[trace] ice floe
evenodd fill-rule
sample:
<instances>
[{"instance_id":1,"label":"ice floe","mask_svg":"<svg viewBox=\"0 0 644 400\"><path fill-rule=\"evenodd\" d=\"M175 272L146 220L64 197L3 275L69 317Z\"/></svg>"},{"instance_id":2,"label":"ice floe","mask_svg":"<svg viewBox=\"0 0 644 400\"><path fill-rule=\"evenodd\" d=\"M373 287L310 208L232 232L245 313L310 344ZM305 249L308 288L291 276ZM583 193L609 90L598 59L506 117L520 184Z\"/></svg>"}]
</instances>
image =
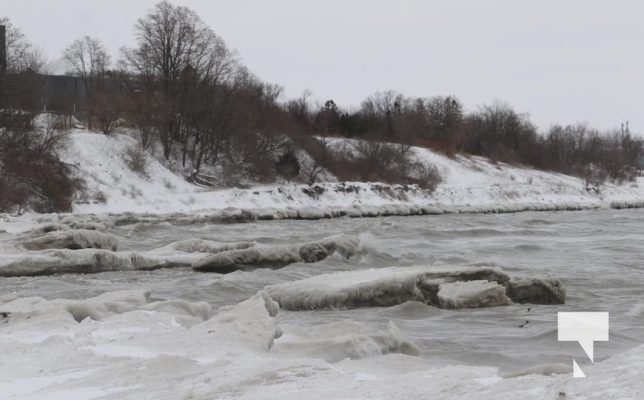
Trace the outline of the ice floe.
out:
<instances>
[{"instance_id":1,"label":"ice floe","mask_svg":"<svg viewBox=\"0 0 644 400\"><path fill-rule=\"evenodd\" d=\"M511 303L510 299L506 294L506 288L495 281L477 280L472 281L466 281L443 283L438 285L439 290L437 294L438 304L441 308L451 309L474 308L507 305Z\"/></svg>"},{"instance_id":2,"label":"ice floe","mask_svg":"<svg viewBox=\"0 0 644 400\"><path fill-rule=\"evenodd\" d=\"M432 267L393 267L334 273L320 275L298 281L269 286L265 289L284 309L299 310L333 308L352 308L396 305L408 301L419 301L442 308L464 308L506 305L512 302L528 302L540 304L562 304L565 300L565 290L561 282L553 278L545 278L515 279L499 268L489 267L471 267L451 269L443 269Z\"/></svg>"},{"instance_id":3,"label":"ice floe","mask_svg":"<svg viewBox=\"0 0 644 400\"><path fill-rule=\"evenodd\" d=\"M166 267L175 266L161 257L147 256L141 253L133 252L113 252L108 250L92 249L69 250L64 248L55 250L45 250L34 252L11 254L5 254L0 261L0 276L8 277L13 276L27 276L48 275L62 273L94 273L110 271L143 270L151 270Z\"/></svg>"},{"instance_id":4,"label":"ice floe","mask_svg":"<svg viewBox=\"0 0 644 400\"><path fill-rule=\"evenodd\" d=\"M200 239L189 239L178 241L156 249L144 251L116 251L119 239L114 235L92 230L67 229L50 231L45 234L38 228L20 237L0 242L0 250L4 253L0 259L0 276L27 276L48 275L62 273L94 273L111 271L146 270L174 267L188 267L207 256L219 253L250 248L257 244L253 242L233 242L229 243Z\"/></svg>"},{"instance_id":5,"label":"ice floe","mask_svg":"<svg viewBox=\"0 0 644 400\"><path fill-rule=\"evenodd\" d=\"M22 245L27 249L31 250L54 249L69 249L73 250L90 248L99 249L105 249L115 251L118 249L118 238L114 235L93 230L81 229L74 229L70 230L56 230L22 241Z\"/></svg>"},{"instance_id":6,"label":"ice floe","mask_svg":"<svg viewBox=\"0 0 644 400\"><path fill-rule=\"evenodd\" d=\"M559 280L554 278L523 278L513 277L506 285L508 296L516 303L556 304L563 304L565 300L566 292Z\"/></svg>"},{"instance_id":7,"label":"ice floe","mask_svg":"<svg viewBox=\"0 0 644 400\"><path fill-rule=\"evenodd\" d=\"M240 270L265 267L278 268L289 264L298 262L311 263L320 261L337 252L345 257L350 257L357 252L360 242L357 236L342 234L315 241L301 244L268 246L255 246L239 250L226 251L205 257L192 265L193 269L199 271L225 273Z\"/></svg>"}]
</instances>

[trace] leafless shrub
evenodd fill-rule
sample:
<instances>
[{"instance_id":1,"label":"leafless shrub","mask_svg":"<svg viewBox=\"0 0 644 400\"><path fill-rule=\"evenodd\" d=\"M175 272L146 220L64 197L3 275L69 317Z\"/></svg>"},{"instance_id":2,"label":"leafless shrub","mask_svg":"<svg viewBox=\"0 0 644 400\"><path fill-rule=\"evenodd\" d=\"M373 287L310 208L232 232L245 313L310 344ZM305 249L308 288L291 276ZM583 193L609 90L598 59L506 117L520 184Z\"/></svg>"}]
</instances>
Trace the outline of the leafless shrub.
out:
<instances>
[{"instance_id":1,"label":"leafless shrub","mask_svg":"<svg viewBox=\"0 0 644 400\"><path fill-rule=\"evenodd\" d=\"M317 182L318 178L323 171L328 170L328 165L331 160L330 141L326 136L319 139L308 135L301 134L291 136L292 143L307 153L310 157L310 161L309 165L304 165L303 175L308 185L312 185Z\"/></svg>"},{"instance_id":2,"label":"leafless shrub","mask_svg":"<svg viewBox=\"0 0 644 400\"><path fill-rule=\"evenodd\" d=\"M366 140L357 142L354 147L356 152L355 160L359 175L360 180L376 181L381 180L389 181L392 170L393 163L396 156L395 152L391 144L377 141Z\"/></svg>"},{"instance_id":3,"label":"leafless shrub","mask_svg":"<svg viewBox=\"0 0 644 400\"><path fill-rule=\"evenodd\" d=\"M169 180L164 178L163 183L163 184L166 189L173 190L176 188L173 183Z\"/></svg>"},{"instance_id":4,"label":"leafless shrub","mask_svg":"<svg viewBox=\"0 0 644 400\"><path fill-rule=\"evenodd\" d=\"M277 173L281 176L289 179L293 179L297 177L300 173L300 169L301 169L299 161L292 147L288 146L283 153L279 156L275 166Z\"/></svg>"},{"instance_id":5,"label":"leafless shrub","mask_svg":"<svg viewBox=\"0 0 644 400\"><path fill-rule=\"evenodd\" d=\"M435 165L427 164L417 162L412 165L411 171L412 169L411 176L412 174L411 182L418 184L422 188L426 189L433 192L443 180L442 176L439 170Z\"/></svg>"},{"instance_id":6,"label":"leafless shrub","mask_svg":"<svg viewBox=\"0 0 644 400\"><path fill-rule=\"evenodd\" d=\"M148 177L148 160L147 155L145 151L140 145L134 145L127 148L123 154L122 157L129 169L143 177Z\"/></svg>"},{"instance_id":7,"label":"leafless shrub","mask_svg":"<svg viewBox=\"0 0 644 400\"><path fill-rule=\"evenodd\" d=\"M125 110L124 114L127 124L135 129L140 144L144 149L149 150L159 138L158 133L158 128L161 124L162 114L160 114L161 109L158 103L158 96L153 95L147 96L140 92L135 92L124 98L124 106Z\"/></svg>"},{"instance_id":8,"label":"leafless shrub","mask_svg":"<svg viewBox=\"0 0 644 400\"><path fill-rule=\"evenodd\" d=\"M60 161L58 153L64 145L67 135L66 131L56 129L54 125L50 125L43 131L31 130L28 124L24 123L24 113L5 111L0 114L0 174L0 209L9 210L18 206L28 207L40 212L65 211L71 210L71 202L81 182L73 177L69 166Z\"/></svg>"},{"instance_id":9,"label":"leafless shrub","mask_svg":"<svg viewBox=\"0 0 644 400\"><path fill-rule=\"evenodd\" d=\"M608 178L608 175L604 169L590 163L581 168L578 174L582 177L584 184L586 190L595 192L600 193L604 185Z\"/></svg>"},{"instance_id":10,"label":"leafless shrub","mask_svg":"<svg viewBox=\"0 0 644 400\"><path fill-rule=\"evenodd\" d=\"M97 191L94 195L94 201L96 201L98 203L104 204L107 202L107 198L104 192L100 191Z\"/></svg>"},{"instance_id":11,"label":"leafless shrub","mask_svg":"<svg viewBox=\"0 0 644 400\"><path fill-rule=\"evenodd\" d=\"M111 134L117 126L120 115L122 97L117 90L108 90L105 88L101 88L99 84L94 90L92 99L90 101L90 115L92 115L95 126L103 133L107 135Z\"/></svg>"},{"instance_id":12,"label":"leafless shrub","mask_svg":"<svg viewBox=\"0 0 644 400\"><path fill-rule=\"evenodd\" d=\"M310 168L307 174L306 173L307 179L306 184L311 185L315 184L318 180L319 175L325 170L323 167L317 164L313 164Z\"/></svg>"}]
</instances>

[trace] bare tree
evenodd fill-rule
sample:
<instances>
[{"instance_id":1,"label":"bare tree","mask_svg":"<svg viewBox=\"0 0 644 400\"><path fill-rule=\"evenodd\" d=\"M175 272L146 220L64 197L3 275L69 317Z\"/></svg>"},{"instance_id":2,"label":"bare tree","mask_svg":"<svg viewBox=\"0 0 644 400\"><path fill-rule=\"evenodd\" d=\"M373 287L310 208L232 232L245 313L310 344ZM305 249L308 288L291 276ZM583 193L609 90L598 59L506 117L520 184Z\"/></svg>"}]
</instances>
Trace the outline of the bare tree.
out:
<instances>
[{"instance_id":1,"label":"bare tree","mask_svg":"<svg viewBox=\"0 0 644 400\"><path fill-rule=\"evenodd\" d=\"M309 98L313 95L310 90L306 89L298 98L288 101L286 107L292 118L300 125L300 129L309 134L312 130L313 124L312 117L309 105Z\"/></svg>"},{"instance_id":2,"label":"bare tree","mask_svg":"<svg viewBox=\"0 0 644 400\"><path fill-rule=\"evenodd\" d=\"M84 85L87 102L91 110L94 100L94 89L99 85L99 81L103 79L110 64L110 57L102 44L98 39L86 36L74 41L64 52L64 59L68 62L71 67L73 74L79 76L82 80ZM92 129L92 111L88 116L88 125ZM103 104L105 99L100 99Z\"/></svg>"},{"instance_id":3,"label":"bare tree","mask_svg":"<svg viewBox=\"0 0 644 400\"><path fill-rule=\"evenodd\" d=\"M121 110L121 102L123 101L123 97L118 89L110 88L103 88L98 85L92 97L89 110L89 115L93 116L95 126L103 133L107 135L111 134L117 126Z\"/></svg>"},{"instance_id":4,"label":"bare tree","mask_svg":"<svg viewBox=\"0 0 644 400\"><path fill-rule=\"evenodd\" d=\"M44 55L40 49L35 48L25 35L6 18L0 18L0 23L6 27L6 69L0 69L0 109L7 110L19 109L33 116L41 108L42 92L43 88L37 73L45 62Z\"/></svg>"},{"instance_id":5,"label":"bare tree","mask_svg":"<svg viewBox=\"0 0 644 400\"><path fill-rule=\"evenodd\" d=\"M34 46L20 29L13 25L7 17L0 18L0 25L6 26L6 55L7 71L13 73L29 71L37 72L40 71L46 62L46 58L42 50Z\"/></svg>"},{"instance_id":6,"label":"bare tree","mask_svg":"<svg viewBox=\"0 0 644 400\"><path fill-rule=\"evenodd\" d=\"M201 90L204 86L220 84L231 76L237 66L235 54L229 50L223 40L207 27L196 13L188 8L175 6L166 1L157 4L145 17L138 20L135 26L137 45L136 49L123 49L124 62L127 67L145 80L148 92L160 92L167 99L163 102L167 107L164 112L167 117L158 128L158 134L162 144L165 158L169 158L174 140L186 142L186 116L185 103L181 103L180 99L191 96L186 93L185 78L188 74L195 83L191 88Z\"/></svg>"},{"instance_id":7,"label":"bare tree","mask_svg":"<svg viewBox=\"0 0 644 400\"><path fill-rule=\"evenodd\" d=\"M83 38L75 40L71 45L67 47L64 53L65 60L71 65L73 73L79 76L84 80L88 82L104 74L110 66L110 57L102 44L98 39L87 36L84 36Z\"/></svg>"}]
</instances>

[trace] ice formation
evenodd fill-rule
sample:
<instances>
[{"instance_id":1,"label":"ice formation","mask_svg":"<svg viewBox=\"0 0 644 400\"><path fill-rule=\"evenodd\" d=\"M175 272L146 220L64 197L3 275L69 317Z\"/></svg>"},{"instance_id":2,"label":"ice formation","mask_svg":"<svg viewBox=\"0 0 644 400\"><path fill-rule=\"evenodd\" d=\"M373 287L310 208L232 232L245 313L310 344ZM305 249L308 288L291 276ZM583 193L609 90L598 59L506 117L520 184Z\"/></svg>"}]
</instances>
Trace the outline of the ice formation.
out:
<instances>
[{"instance_id":1,"label":"ice formation","mask_svg":"<svg viewBox=\"0 0 644 400\"><path fill-rule=\"evenodd\" d=\"M438 305L442 308L450 309L473 308L507 305L512 302L506 295L506 288L494 281L476 280L474 281L467 281L444 283L439 284L437 296L438 300Z\"/></svg>"},{"instance_id":2,"label":"ice formation","mask_svg":"<svg viewBox=\"0 0 644 400\"><path fill-rule=\"evenodd\" d=\"M115 251L118 249L118 238L111 234L100 232L96 230L78 229L70 230L56 230L31 238L26 239L22 243L25 248L31 250L56 249L69 249L73 250L90 248L99 249L105 249Z\"/></svg>"},{"instance_id":3,"label":"ice formation","mask_svg":"<svg viewBox=\"0 0 644 400\"><path fill-rule=\"evenodd\" d=\"M401 336L393 323L383 332L349 321L342 321L308 327L277 324L278 305L263 291L243 302L217 310L209 310L207 305L176 300L155 301L144 291L107 293L87 300L46 300L38 298L22 298L0 304L0 346L3 356L0 360L0 385L3 397L36 399L73 398L94 398L128 400L193 398L286 399L312 398L321 399L425 398L429 392L437 398L476 400L521 398L527 400L554 399L564 391L569 398L599 399L612 398L636 399L644 390L642 364L644 345L584 368L590 379L573 379L569 366L555 364L534 366L515 373L500 375L497 368L460 365L436 366L431 360L405 355L415 353L413 345Z\"/></svg>"},{"instance_id":4,"label":"ice formation","mask_svg":"<svg viewBox=\"0 0 644 400\"><path fill-rule=\"evenodd\" d=\"M304 327L292 325L281 325L283 333L272 352L278 354L287 354L301 357L305 356L311 358L321 358L329 362L336 362L346 359L360 359L394 353L413 355L419 355L419 350L415 345L406 339L394 323L390 321L386 330L382 331L377 331L362 324L348 320L327 324L320 324L313 327Z\"/></svg>"},{"instance_id":5,"label":"ice formation","mask_svg":"<svg viewBox=\"0 0 644 400\"><path fill-rule=\"evenodd\" d=\"M562 304L565 300L565 290L561 282L553 278L535 278L515 280L499 268L487 267L475 267L451 269L440 269L429 267L393 267L325 274L297 281L269 286L265 289L284 309L297 310L333 308L353 308L379 306L383 307L396 305L408 301L419 301L442 308L462 308L483 307L508 304L512 301L542 304ZM517 285L512 286L509 282L521 282L521 290L517 290Z\"/></svg>"},{"instance_id":6,"label":"ice formation","mask_svg":"<svg viewBox=\"0 0 644 400\"><path fill-rule=\"evenodd\" d=\"M244 249L255 246L256 243L252 242L242 242L228 243L199 239L188 239L184 240L178 241L152 251L158 254L172 254L176 252L195 253L209 253L213 254L227 251Z\"/></svg>"},{"instance_id":7,"label":"ice formation","mask_svg":"<svg viewBox=\"0 0 644 400\"><path fill-rule=\"evenodd\" d=\"M270 246L256 246L243 249L226 251L205 257L193 264L193 269L198 271L226 273L241 269L247 269L263 267L279 268L289 264L298 262L311 263L320 261L336 252L346 257L350 257L356 253L360 242L358 237L350 235L341 234L315 241L302 244Z\"/></svg>"},{"instance_id":8,"label":"ice formation","mask_svg":"<svg viewBox=\"0 0 644 400\"><path fill-rule=\"evenodd\" d=\"M118 240L116 236L95 230L87 230L71 229L66 223L59 226L45 225L37 227L20 239L10 240L0 244L0 250L4 253L0 259L0 276L27 276L48 275L60 273L93 273L123 270L149 270L172 267L188 267L207 256L219 253L250 248L255 246L255 242L237 242L229 243L198 239L181 240L153 250L137 252L133 251L116 251ZM53 230L49 228L61 228ZM26 252L22 248L30 250Z\"/></svg>"},{"instance_id":9,"label":"ice formation","mask_svg":"<svg viewBox=\"0 0 644 400\"><path fill-rule=\"evenodd\" d=\"M508 295L514 302L521 303L554 304L564 304L566 292L561 283L558 279L550 278L511 278L506 286Z\"/></svg>"},{"instance_id":10,"label":"ice formation","mask_svg":"<svg viewBox=\"0 0 644 400\"><path fill-rule=\"evenodd\" d=\"M123 270L151 270L165 267L174 266L163 258L144 255L136 252L113 252L108 250L92 249L71 250L65 249L58 250L45 250L34 252L15 254L5 254L0 261L0 276L8 277L13 276L28 276L47 275L61 273L92 273Z\"/></svg>"}]
</instances>

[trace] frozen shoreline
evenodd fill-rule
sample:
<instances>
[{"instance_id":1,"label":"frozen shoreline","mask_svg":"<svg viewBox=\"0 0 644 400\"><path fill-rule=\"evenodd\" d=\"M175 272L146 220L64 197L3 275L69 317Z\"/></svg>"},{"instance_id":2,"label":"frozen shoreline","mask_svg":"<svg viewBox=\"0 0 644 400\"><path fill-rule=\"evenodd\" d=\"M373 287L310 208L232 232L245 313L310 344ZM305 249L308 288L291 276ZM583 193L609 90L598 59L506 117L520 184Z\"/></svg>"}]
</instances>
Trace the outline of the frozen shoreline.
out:
<instances>
[{"instance_id":1,"label":"frozen shoreline","mask_svg":"<svg viewBox=\"0 0 644 400\"><path fill-rule=\"evenodd\" d=\"M230 223L285 219L309 219L447 214L460 213L508 213L526 211L563 211L605 208L644 208L644 178L618 185L607 183L599 190L587 190L581 178L493 162L480 157L458 155L451 157L423 148L412 148L417 161L437 166L444 180L433 193L411 185L394 185L359 182L326 182L312 185L289 183L259 185L244 189L234 188L218 189L206 188L191 184L159 160L149 157L147 176L142 176L130 170L121 156L136 141L123 133L110 136L78 130L71 133L70 145L63 155L65 162L74 165L78 176L86 181L88 197L74 204L72 213L92 219L113 219L118 224L163 221L182 223ZM68 214L38 214L28 213L19 218L0 214L0 228L11 232L19 229L20 221L39 220L47 223L66 218ZM349 139L333 139L336 146L351 143Z\"/></svg>"},{"instance_id":2,"label":"frozen shoreline","mask_svg":"<svg viewBox=\"0 0 644 400\"><path fill-rule=\"evenodd\" d=\"M278 305L263 291L240 303L214 310L206 303L190 303L178 300L154 301L146 290L108 293L82 301L22 298L2 304L6 322L0 342L7 362L0 362L1 385L6 396L31 399L60 398L176 399L228 397L244 399L301 398L303 393L312 398L419 398L432 394L441 399L502 399L506 398L543 399L557 398L558 393L565 393L572 398L636 398L644 389L640 366L644 347L640 346L593 365L584 365L588 379L574 379L568 367L559 364L539 366L504 377L497 368L462 365L439 366L414 355L419 352L390 321L388 329L377 330L349 321L320 325L312 332L281 322ZM38 355L38 364L26 353Z\"/></svg>"},{"instance_id":3,"label":"frozen shoreline","mask_svg":"<svg viewBox=\"0 0 644 400\"><path fill-rule=\"evenodd\" d=\"M41 214L29 212L19 216L0 214L0 232L20 233L41 225L54 224L67 219L78 218L88 221L104 222L109 220L115 225L128 225L140 223L147 223L151 224L168 222L179 225L213 223L246 223L270 220L315 220L337 218L369 218L395 216L413 216L455 214L498 214L526 212L578 211L600 209L633 209L644 208L644 200L634 198L633 200L582 202L521 203L476 205L415 204L410 202L387 203L375 205L355 204L347 207L335 206L307 206L299 208L288 205L283 208L270 207L246 208L229 207L207 211L163 213L126 211L121 213L108 212L102 213L63 213Z\"/></svg>"}]
</instances>

